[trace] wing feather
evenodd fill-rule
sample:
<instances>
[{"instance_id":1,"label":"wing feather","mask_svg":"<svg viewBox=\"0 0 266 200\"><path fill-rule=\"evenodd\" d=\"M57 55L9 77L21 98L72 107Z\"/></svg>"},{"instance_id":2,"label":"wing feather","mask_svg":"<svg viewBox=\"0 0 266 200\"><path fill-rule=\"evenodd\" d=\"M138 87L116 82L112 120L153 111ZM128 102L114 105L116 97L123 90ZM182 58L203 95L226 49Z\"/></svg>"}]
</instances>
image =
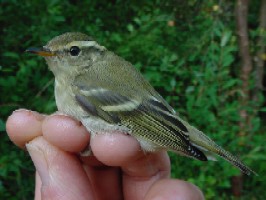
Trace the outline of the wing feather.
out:
<instances>
[{"instance_id":1,"label":"wing feather","mask_svg":"<svg viewBox=\"0 0 266 200\"><path fill-rule=\"evenodd\" d=\"M116 124L118 123L132 130L132 135L141 141L143 139L163 149L170 149L176 152L179 152L188 156L196 158L200 160L207 160L206 156L196 147L191 144L189 138L188 131L186 127L179 119L176 115L174 110L164 101L158 93L148 93L146 99L140 99L138 95L129 97L121 94L116 91L114 91L110 88L90 84L90 86L86 86L87 79L80 79L77 85L78 91L77 89L76 99L83 109L93 116L96 116L112 124Z\"/></svg>"}]
</instances>

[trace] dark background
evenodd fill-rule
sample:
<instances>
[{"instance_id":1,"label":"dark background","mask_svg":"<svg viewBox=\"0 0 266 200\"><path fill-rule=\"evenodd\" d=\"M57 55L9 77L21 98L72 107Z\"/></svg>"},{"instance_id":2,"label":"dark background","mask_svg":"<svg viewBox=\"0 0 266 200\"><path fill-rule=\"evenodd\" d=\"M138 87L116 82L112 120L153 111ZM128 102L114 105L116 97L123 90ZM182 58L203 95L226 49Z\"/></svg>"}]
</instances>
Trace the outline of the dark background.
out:
<instances>
[{"instance_id":1,"label":"dark background","mask_svg":"<svg viewBox=\"0 0 266 200\"><path fill-rule=\"evenodd\" d=\"M237 195L244 199L265 199L266 179L265 175L266 167L265 134L264 95L262 88L258 88L257 69L257 60L262 59L264 70L266 55L264 51L258 59L258 53L265 45L265 30L261 32L260 21L260 8L265 0L250 1L247 18L243 18L248 25L248 38L249 42L248 51L251 57L251 71L243 71L244 58L239 47L240 40L235 11L237 4L233 1L222 1L170 0L163 3L159 0L149 1L102 0L78 1L72 0L64 1L54 0L32 1L0 0L0 117L0 199L33 199L34 170L29 156L11 143L8 138L5 131L5 122L8 116L15 110L19 108L26 108L45 113L52 113L56 110L53 91L53 77L42 58L34 57L24 53L25 49L32 46L42 46L53 37L68 31L79 31L90 35L100 43L134 64L145 76L160 93L180 114L183 118L206 133L221 145L240 157L249 166L257 172L259 176L242 176L238 170L224 161L206 163L170 154L172 161L172 176L192 182L202 189L207 199L232 199ZM244 117L239 114L243 109L248 116ZM247 75L248 79L243 81L243 74ZM240 184L232 183L232 180L238 180ZM264 71L259 73L263 79ZM238 184L244 186L237 189Z\"/></svg>"}]
</instances>

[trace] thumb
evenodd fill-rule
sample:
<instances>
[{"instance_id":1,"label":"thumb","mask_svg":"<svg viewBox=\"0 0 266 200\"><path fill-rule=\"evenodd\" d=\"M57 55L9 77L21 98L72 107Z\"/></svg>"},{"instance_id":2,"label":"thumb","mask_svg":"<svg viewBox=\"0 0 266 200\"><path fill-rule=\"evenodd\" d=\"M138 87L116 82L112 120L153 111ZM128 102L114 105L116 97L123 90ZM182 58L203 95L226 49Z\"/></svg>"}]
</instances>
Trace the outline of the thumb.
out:
<instances>
[{"instance_id":1,"label":"thumb","mask_svg":"<svg viewBox=\"0 0 266 200\"><path fill-rule=\"evenodd\" d=\"M80 199L94 199L93 191L91 185L87 176L82 166L76 156L72 154L63 151L54 146L49 143L42 137L38 137L25 145L28 151L39 175L41 180L41 191L36 191L35 199L43 199L41 200L50 199L54 200L65 199L69 200Z\"/></svg>"}]
</instances>

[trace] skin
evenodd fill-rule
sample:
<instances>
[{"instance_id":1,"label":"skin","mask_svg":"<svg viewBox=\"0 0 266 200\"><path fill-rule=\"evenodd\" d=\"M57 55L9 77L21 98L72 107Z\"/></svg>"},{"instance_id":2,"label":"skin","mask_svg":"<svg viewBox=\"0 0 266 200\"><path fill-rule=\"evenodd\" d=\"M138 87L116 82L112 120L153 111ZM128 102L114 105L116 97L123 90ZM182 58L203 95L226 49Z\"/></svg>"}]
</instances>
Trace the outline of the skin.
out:
<instances>
[{"instance_id":1,"label":"skin","mask_svg":"<svg viewBox=\"0 0 266 200\"><path fill-rule=\"evenodd\" d=\"M125 134L99 134L91 138L86 130L81 123L67 116L55 114L49 116L40 114L36 112L27 110L17 110L8 118L6 126L8 135L13 143L19 147L27 150L36 168L36 177L35 200L43 200L50 199L54 200L91 199L112 199L116 200L123 199L127 200L152 199L171 199L199 200L204 199L202 192L193 184L180 180L170 179L170 161L166 152L148 153L143 153L140 149L138 142L133 138ZM94 156L83 157L78 154L85 149L89 142Z\"/></svg>"}]
</instances>

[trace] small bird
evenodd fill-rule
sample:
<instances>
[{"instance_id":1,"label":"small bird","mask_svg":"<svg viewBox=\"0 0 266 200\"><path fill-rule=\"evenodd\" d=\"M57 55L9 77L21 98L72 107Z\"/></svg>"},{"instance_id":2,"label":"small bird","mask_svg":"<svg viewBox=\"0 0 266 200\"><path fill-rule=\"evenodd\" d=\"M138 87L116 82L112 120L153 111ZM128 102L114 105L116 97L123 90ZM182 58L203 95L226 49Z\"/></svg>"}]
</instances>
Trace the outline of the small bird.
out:
<instances>
[{"instance_id":1,"label":"small bird","mask_svg":"<svg viewBox=\"0 0 266 200\"><path fill-rule=\"evenodd\" d=\"M215 153L237 167L244 173L248 175L254 172L236 157L218 145L202 132L198 130L180 118L173 108L163 99L133 65L98 43L85 34L76 32L71 32L60 35L54 38L41 48L30 48L25 51L43 56L47 62L49 68L53 73L55 77L55 97L58 110L82 122L93 138L95 134L106 132L111 133L120 132L128 134L134 137L139 143L143 151L152 152L161 150L172 151L179 154L203 161L211 160L215 160Z\"/></svg>"}]
</instances>

